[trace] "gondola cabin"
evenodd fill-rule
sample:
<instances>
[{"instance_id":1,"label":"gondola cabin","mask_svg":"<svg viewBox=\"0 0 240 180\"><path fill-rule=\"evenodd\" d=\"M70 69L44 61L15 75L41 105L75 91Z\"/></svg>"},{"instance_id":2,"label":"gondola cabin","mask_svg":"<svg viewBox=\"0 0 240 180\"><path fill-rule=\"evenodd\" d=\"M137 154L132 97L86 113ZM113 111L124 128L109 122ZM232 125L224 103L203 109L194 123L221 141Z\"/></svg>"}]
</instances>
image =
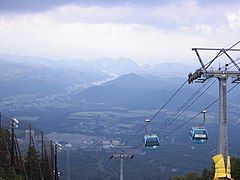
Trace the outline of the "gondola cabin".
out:
<instances>
[{"instance_id":1,"label":"gondola cabin","mask_svg":"<svg viewBox=\"0 0 240 180\"><path fill-rule=\"evenodd\" d=\"M145 135L144 138L144 144L146 149L154 149L158 148L159 144L159 139L157 135L155 134L148 134L150 135Z\"/></svg>"},{"instance_id":2,"label":"gondola cabin","mask_svg":"<svg viewBox=\"0 0 240 180\"><path fill-rule=\"evenodd\" d=\"M207 142L208 138L208 134L207 130L203 127L194 127L190 130L189 134L190 138L192 141L192 142L200 144L203 144Z\"/></svg>"}]
</instances>

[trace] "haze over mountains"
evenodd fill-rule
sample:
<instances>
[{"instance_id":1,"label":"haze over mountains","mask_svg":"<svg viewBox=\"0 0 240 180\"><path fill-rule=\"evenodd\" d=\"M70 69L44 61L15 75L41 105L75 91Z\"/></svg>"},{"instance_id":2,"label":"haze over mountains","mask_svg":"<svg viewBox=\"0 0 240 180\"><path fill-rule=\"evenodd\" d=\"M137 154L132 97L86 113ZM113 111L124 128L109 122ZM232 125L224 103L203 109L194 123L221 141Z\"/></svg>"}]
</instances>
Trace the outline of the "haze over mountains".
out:
<instances>
[{"instance_id":1,"label":"haze over mountains","mask_svg":"<svg viewBox=\"0 0 240 180\"><path fill-rule=\"evenodd\" d=\"M153 116L157 111L187 79L187 74L196 68L179 64L172 64L140 65L129 59L114 59L82 60L52 60L40 58L0 55L0 88L1 110L4 114L21 117L21 122L31 122L38 127L53 135L55 140L62 140L66 133L70 138L65 140L74 144L72 152L76 153L76 157L84 157L78 153L86 150L87 154L86 158L92 158L92 154L101 152L95 159L94 170L98 171L98 166L106 156L102 157L101 153L106 152L102 147L101 142L107 140L116 140L121 143L141 128L145 119ZM204 152L205 161L200 164L189 164L190 170L196 168L200 170L211 165L210 156L215 152L217 129L218 103L208 111L206 127L211 130L210 139L206 147L196 147L189 142L188 132L191 127L201 122L201 117L197 118L168 138L164 140L161 148L150 156L147 154L137 153L135 164L147 163L145 171L151 170L154 161L154 167L162 166L166 169L161 173L167 177L189 171L182 166L183 162L188 162L187 156L201 157ZM173 123L169 127L162 135L179 125L214 101L218 96L218 84L216 83L192 105ZM150 127L154 129L171 116L173 112L187 100L202 84L186 85L158 116ZM230 108L239 113L239 97L237 89L229 96ZM236 129L234 115L230 113L230 126L234 130L230 137L235 135ZM144 131L131 142L130 146L142 143ZM60 168L66 178L65 162L61 161ZM79 168L90 167L92 162L80 163ZM75 158L70 160L79 163L81 159ZM182 157L176 166L176 157ZM140 168L134 168L134 172L141 172ZM154 171L155 175L158 176L160 172ZM166 155L159 155L163 150ZM139 158L146 158L138 163ZM238 144L231 142L230 146ZM159 160L155 160L155 156L159 157ZM79 172L73 172L74 176Z\"/></svg>"},{"instance_id":2,"label":"haze over mountains","mask_svg":"<svg viewBox=\"0 0 240 180\"><path fill-rule=\"evenodd\" d=\"M0 77L2 95L12 95L26 93L26 94L43 93L63 92L67 89L81 89L113 79L124 74L132 73L152 75L162 77L184 77L189 71L190 67L176 63L173 67L171 64L141 65L136 64L133 60L124 58L114 59L81 60L52 60L35 57L29 57L6 55L0 55Z\"/></svg>"},{"instance_id":3,"label":"haze over mountains","mask_svg":"<svg viewBox=\"0 0 240 180\"><path fill-rule=\"evenodd\" d=\"M1 95L5 94L6 95L26 94L43 93L57 93L64 92L68 86L81 83L89 83L95 81L103 80L108 78L108 75L104 73L90 73L73 70L70 70L66 68L58 69L45 66L35 66L37 65L15 62L11 62L3 60L0 60L0 67Z\"/></svg>"},{"instance_id":4,"label":"haze over mountains","mask_svg":"<svg viewBox=\"0 0 240 180\"><path fill-rule=\"evenodd\" d=\"M98 86L94 86L87 89L81 92L77 93L72 96L73 101L79 100L85 103L94 104L108 105L111 107L123 107L129 109L155 109L161 106L174 92L185 80L182 78L163 78L148 76L142 76L131 73L132 74L123 75L115 79L102 84ZM189 95L193 90L190 88L185 88L181 94L181 95L176 98L173 106L175 107L183 103L183 100L187 99ZM204 100L206 104L215 98L210 96L199 103L202 104Z\"/></svg>"},{"instance_id":5,"label":"haze over mountains","mask_svg":"<svg viewBox=\"0 0 240 180\"><path fill-rule=\"evenodd\" d=\"M153 65L145 64L139 64L135 63L132 59L124 58L110 59L112 58L105 58L88 60L76 59L65 59L61 60L57 59L48 59L37 57L15 56L11 55L1 54L0 59L5 61L31 65L36 66L41 66L48 67L54 69L68 69L75 70L83 72L90 72L95 73L99 71L104 72L111 74L115 74L119 75L131 73L160 75L163 77L185 77L187 73L193 69L193 67L186 65L175 63L162 63Z\"/></svg>"},{"instance_id":6,"label":"haze over mountains","mask_svg":"<svg viewBox=\"0 0 240 180\"><path fill-rule=\"evenodd\" d=\"M0 55L0 97L19 95L40 94L45 95L64 94L68 95L71 102L83 103L88 107L93 105L102 106L106 106L106 108L119 107L138 109L155 109L161 106L166 99L185 81L188 73L194 70L194 67L178 64L167 63L152 65L142 65L136 64L133 60L124 58L115 59L79 60L52 60L34 57L27 57L4 55ZM182 95L178 97L174 106L178 105L198 86L187 86ZM199 104L206 104L216 97L216 87L212 87L204 100L199 100ZM234 98L235 103L237 98Z\"/></svg>"},{"instance_id":7,"label":"haze over mountains","mask_svg":"<svg viewBox=\"0 0 240 180\"><path fill-rule=\"evenodd\" d=\"M178 64L167 63L152 65L142 65L136 64L133 60L124 58L115 59L79 60L52 60L34 57L27 57L4 55L0 55L0 93L0 97L10 96L22 94L69 94L71 101L80 102L87 104L104 104L108 106L118 106L130 108L158 108L186 79L188 72L194 71L194 67ZM182 97L186 97L194 86L188 86ZM214 98L206 98L207 102ZM214 96L214 90L209 92ZM175 101L181 103L181 98Z\"/></svg>"}]
</instances>

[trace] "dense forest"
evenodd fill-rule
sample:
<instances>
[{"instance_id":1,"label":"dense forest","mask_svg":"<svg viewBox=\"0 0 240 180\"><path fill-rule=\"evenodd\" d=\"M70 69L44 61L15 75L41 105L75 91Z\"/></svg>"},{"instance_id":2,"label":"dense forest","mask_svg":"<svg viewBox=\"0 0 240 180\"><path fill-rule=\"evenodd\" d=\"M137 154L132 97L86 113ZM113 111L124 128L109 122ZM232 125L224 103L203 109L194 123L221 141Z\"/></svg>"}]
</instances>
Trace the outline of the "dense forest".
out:
<instances>
[{"instance_id":1,"label":"dense forest","mask_svg":"<svg viewBox=\"0 0 240 180\"><path fill-rule=\"evenodd\" d=\"M12 138L11 134L8 129L5 129L1 128L0 131L0 180L21 180L30 179L39 180L44 178L45 179L49 180L54 178L53 173L50 166L49 160L47 155L40 157L39 152L33 143L28 146L25 147L26 151L26 155L22 156L19 152L19 148L18 143L16 137L14 139L14 151L13 160L11 155L12 145Z\"/></svg>"}]
</instances>

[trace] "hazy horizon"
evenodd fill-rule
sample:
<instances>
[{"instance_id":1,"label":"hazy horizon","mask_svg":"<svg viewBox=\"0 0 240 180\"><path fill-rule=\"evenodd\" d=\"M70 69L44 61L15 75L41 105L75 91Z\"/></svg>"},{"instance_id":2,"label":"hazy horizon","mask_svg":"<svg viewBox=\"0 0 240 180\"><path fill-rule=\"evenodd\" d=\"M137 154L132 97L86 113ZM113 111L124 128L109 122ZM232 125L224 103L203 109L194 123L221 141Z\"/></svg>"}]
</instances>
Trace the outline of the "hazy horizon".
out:
<instances>
[{"instance_id":1,"label":"hazy horizon","mask_svg":"<svg viewBox=\"0 0 240 180\"><path fill-rule=\"evenodd\" d=\"M79 1L75 0L67 1L66 0L56 1L47 0L43 1L36 1L26 0L22 1L0 0L0 38L1 42L0 49L0 53L14 55L40 57L59 59L83 59L116 58L122 57L132 59L139 64L154 64L164 62L169 62L185 64L196 64L195 55L191 50L192 47L228 47L235 42L239 36L240 16L239 8L240 3L235 1L228 2L222 1L213 1L209 2L197 0L184 1L135 1L131 0L119 1Z\"/></svg>"}]
</instances>

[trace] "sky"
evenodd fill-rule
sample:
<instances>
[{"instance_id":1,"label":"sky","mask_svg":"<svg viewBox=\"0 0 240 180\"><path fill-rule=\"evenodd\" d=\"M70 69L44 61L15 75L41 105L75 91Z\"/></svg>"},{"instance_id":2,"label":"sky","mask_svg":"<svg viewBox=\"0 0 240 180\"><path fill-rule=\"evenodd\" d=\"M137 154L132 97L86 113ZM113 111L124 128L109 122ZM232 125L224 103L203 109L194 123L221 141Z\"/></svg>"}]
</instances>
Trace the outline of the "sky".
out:
<instances>
[{"instance_id":1,"label":"sky","mask_svg":"<svg viewBox=\"0 0 240 180\"><path fill-rule=\"evenodd\" d=\"M194 47L228 47L240 39L240 1L229 1L214 0L210 1L200 0L136 0L124 0L120 1L114 0L38 0L0 0L0 54L22 55L29 56L38 56L48 58L67 59L72 58L77 59L116 58L123 57L130 58L139 63L146 63L150 64L162 62L175 62L187 64L195 63L196 59L195 54L190 49Z\"/></svg>"}]
</instances>

